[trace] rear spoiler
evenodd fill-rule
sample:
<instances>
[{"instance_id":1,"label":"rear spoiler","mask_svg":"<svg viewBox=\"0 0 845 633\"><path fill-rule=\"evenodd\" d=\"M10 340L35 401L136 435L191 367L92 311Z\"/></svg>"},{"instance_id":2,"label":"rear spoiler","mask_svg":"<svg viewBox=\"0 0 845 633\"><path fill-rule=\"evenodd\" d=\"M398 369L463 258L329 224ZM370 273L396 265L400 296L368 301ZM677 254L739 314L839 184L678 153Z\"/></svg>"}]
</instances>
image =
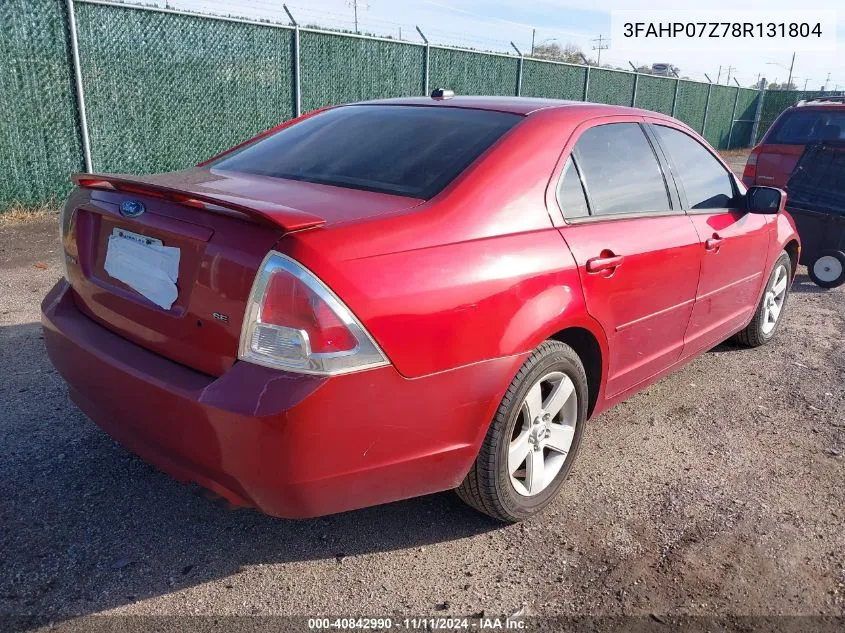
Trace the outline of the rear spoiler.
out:
<instances>
[{"instance_id":1,"label":"rear spoiler","mask_svg":"<svg viewBox=\"0 0 845 633\"><path fill-rule=\"evenodd\" d=\"M318 216L296 209L264 201L219 193L209 193L188 188L178 189L146 181L141 177L135 177L110 174L76 173L71 176L72 183L82 188L122 192L159 198L179 204L212 212L240 215L255 221L280 227L287 231L296 231L323 225L326 220Z\"/></svg>"}]
</instances>

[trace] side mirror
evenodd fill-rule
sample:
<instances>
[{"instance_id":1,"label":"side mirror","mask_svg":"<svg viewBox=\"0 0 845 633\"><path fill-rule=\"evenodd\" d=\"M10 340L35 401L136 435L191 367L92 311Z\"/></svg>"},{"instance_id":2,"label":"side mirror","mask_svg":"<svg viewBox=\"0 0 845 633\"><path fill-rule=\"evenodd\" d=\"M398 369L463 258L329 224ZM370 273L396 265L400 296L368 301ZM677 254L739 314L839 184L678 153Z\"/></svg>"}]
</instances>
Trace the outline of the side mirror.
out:
<instances>
[{"instance_id":1,"label":"side mirror","mask_svg":"<svg viewBox=\"0 0 845 633\"><path fill-rule=\"evenodd\" d=\"M761 186L753 186L748 189L746 196L746 207L749 212L763 214L776 214L784 210L786 205L787 196L786 192L778 188Z\"/></svg>"}]
</instances>

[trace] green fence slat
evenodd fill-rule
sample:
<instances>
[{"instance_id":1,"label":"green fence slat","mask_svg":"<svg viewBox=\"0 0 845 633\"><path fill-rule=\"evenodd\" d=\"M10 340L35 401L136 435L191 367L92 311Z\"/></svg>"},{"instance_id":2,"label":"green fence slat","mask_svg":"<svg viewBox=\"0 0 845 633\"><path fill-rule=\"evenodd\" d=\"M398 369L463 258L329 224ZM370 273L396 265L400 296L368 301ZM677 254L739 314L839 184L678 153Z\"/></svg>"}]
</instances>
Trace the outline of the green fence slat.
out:
<instances>
[{"instance_id":1,"label":"green fence slat","mask_svg":"<svg viewBox=\"0 0 845 633\"><path fill-rule=\"evenodd\" d=\"M290 30L271 27L111 6L77 3L78 37L94 170L145 173L185 168L293 116L292 59L293 34Z\"/></svg>"},{"instance_id":2,"label":"green fence slat","mask_svg":"<svg viewBox=\"0 0 845 633\"><path fill-rule=\"evenodd\" d=\"M590 74L587 101L606 104L630 106L633 92L634 80L634 74L606 69L590 68Z\"/></svg>"},{"instance_id":3,"label":"green fence slat","mask_svg":"<svg viewBox=\"0 0 845 633\"><path fill-rule=\"evenodd\" d=\"M669 78L644 75L640 75L637 88L636 108L637 107L669 115L671 115L673 105L676 80Z\"/></svg>"},{"instance_id":4,"label":"green fence slat","mask_svg":"<svg viewBox=\"0 0 845 633\"><path fill-rule=\"evenodd\" d=\"M483 54L475 52L436 48L430 48L430 88L450 88L457 95L515 95L518 58Z\"/></svg>"},{"instance_id":5,"label":"green fence slat","mask_svg":"<svg viewBox=\"0 0 845 633\"><path fill-rule=\"evenodd\" d=\"M701 133L704 125L705 109L707 102L708 84L688 81L681 81L678 88L678 102L676 108L675 117L684 122L698 132Z\"/></svg>"},{"instance_id":6,"label":"green fence slat","mask_svg":"<svg viewBox=\"0 0 845 633\"><path fill-rule=\"evenodd\" d=\"M751 135L753 128L753 122L756 114L757 102L759 94L757 90L742 88L739 91L739 96L737 100L736 115L730 144L729 149L750 147L751 143Z\"/></svg>"},{"instance_id":7,"label":"green fence slat","mask_svg":"<svg viewBox=\"0 0 845 633\"><path fill-rule=\"evenodd\" d=\"M727 148L733 116L733 108L737 91L736 87L712 85L706 127L704 136L715 148Z\"/></svg>"},{"instance_id":8,"label":"green fence slat","mask_svg":"<svg viewBox=\"0 0 845 633\"><path fill-rule=\"evenodd\" d=\"M401 43L309 32L300 32L301 50L300 65L302 76L302 103L304 113L322 106L371 99L402 96L421 96L424 91L424 47Z\"/></svg>"},{"instance_id":9,"label":"green fence slat","mask_svg":"<svg viewBox=\"0 0 845 633\"><path fill-rule=\"evenodd\" d=\"M78 127L74 84L66 24L65 3L61 0L0 0L0 133L0 211L13 204L36 205L64 197L71 188L69 173L83 169L82 150Z\"/></svg>"},{"instance_id":10,"label":"green fence slat","mask_svg":"<svg viewBox=\"0 0 845 633\"><path fill-rule=\"evenodd\" d=\"M522 83L522 96L539 97L572 100L581 100L583 96L583 90L585 78L585 67L573 66L526 59L524 65Z\"/></svg>"}]
</instances>

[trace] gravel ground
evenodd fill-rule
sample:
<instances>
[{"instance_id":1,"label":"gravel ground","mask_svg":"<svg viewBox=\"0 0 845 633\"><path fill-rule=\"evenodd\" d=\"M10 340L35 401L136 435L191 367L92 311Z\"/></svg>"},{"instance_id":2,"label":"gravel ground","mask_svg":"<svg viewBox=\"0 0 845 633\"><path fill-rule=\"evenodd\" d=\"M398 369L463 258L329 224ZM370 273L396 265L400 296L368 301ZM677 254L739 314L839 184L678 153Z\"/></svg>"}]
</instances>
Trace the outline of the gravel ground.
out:
<instances>
[{"instance_id":1,"label":"gravel ground","mask_svg":"<svg viewBox=\"0 0 845 633\"><path fill-rule=\"evenodd\" d=\"M46 358L39 323L39 301L60 275L53 218L0 228L0 615L28 616L73 627L75 617L90 614L468 615L477 613L582 616L652 615L653 623L675 615L845 615L845 317L845 288L822 292L800 271L778 339L766 347L750 350L723 345L592 422L568 483L548 512L522 525L502 527L473 512L448 493L302 522L275 520L251 510L228 510L161 474L114 443L70 403L65 386Z\"/></svg>"}]
</instances>

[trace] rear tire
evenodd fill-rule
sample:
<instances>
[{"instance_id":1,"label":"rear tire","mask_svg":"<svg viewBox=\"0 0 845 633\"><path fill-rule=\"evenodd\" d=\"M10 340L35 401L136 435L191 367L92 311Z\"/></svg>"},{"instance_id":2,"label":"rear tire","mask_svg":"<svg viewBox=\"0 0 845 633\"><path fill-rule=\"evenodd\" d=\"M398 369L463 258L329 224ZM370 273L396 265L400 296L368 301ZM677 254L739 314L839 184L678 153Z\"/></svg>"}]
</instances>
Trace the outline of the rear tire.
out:
<instances>
[{"instance_id":1,"label":"rear tire","mask_svg":"<svg viewBox=\"0 0 845 633\"><path fill-rule=\"evenodd\" d=\"M820 287L827 289L835 288L845 283L845 252L830 250L821 253L808 267L808 274L812 281Z\"/></svg>"},{"instance_id":2,"label":"rear tire","mask_svg":"<svg viewBox=\"0 0 845 633\"><path fill-rule=\"evenodd\" d=\"M773 268L764 290L763 295L752 319L748 326L734 337L739 343L751 347L758 347L770 341L776 333L783 319L783 312L786 307L791 285L792 264L789 256L784 250L778 258Z\"/></svg>"},{"instance_id":3,"label":"rear tire","mask_svg":"<svg viewBox=\"0 0 845 633\"><path fill-rule=\"evenodd\" d=\"M508 388L489 428L474 464L456 492L464 502L483 513L503 522L517 522L537 514L550 504L569 472L580 445L587 415L588 391L586 374L581 360L572 348L557 341L546 341L537 348L522 366Z\"/></svg>"}]
</instances>

